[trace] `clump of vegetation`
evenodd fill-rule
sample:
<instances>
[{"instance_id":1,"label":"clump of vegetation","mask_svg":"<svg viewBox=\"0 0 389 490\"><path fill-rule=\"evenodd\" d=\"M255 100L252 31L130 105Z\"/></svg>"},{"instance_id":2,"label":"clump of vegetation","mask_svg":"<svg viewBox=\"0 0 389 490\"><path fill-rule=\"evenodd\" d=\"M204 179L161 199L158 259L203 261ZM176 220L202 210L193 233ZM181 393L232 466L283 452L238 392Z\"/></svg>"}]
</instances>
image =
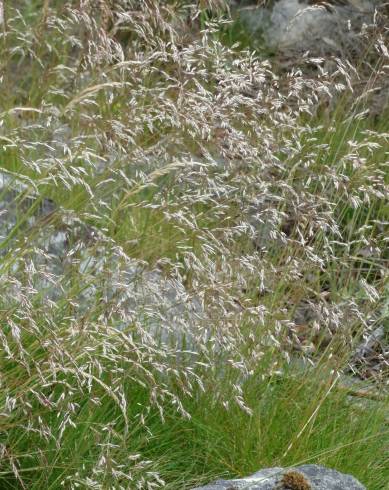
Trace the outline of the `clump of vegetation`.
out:
<instances>
[{"instance_id":1,"label":"clump of vegetation","mask_svg":"<svg viewBox=\"0 0 389 490\"><path fill-rule=\"evenodd\" d=\"M305 475L297 471L292 471L292 470L285 473L282 478L281 483L283 488L291 490L310 490L312 489L311 485L305 476Z\"/></svg>"},{"instance_id":2,"label":"clump of vegetation","mask_svg":"<svg viewBox=\"0 0 389 490\"><path fill-rule=\"evenodd\" d=\"M387 304L388 132L386 117L373 121L367 117L362 96L342 105L355 80L355 68L339 61L336 71L326 73L321 60L310 60L318 65L318 77L308 78L298 71L276 76L270 63L250 51L225 44L226 14L220 2L140 1L107 2L19 0L5 3L0 40L0 162L0 323L0 488L10 488L148 488L187 489L217 477L243 475L265 466L292 466L306 461L326 464L353 474L373 490L382 488L389 476L383 448L388 440L385 396L367 410L350 400L349 391L340 385L341 374L350 367L355 345L381 322ZM382 387L386 380L382 362L368 371L369 383ZM380 78L389 65L381 37L378 67Z\"/></svg>"}]
</instances>

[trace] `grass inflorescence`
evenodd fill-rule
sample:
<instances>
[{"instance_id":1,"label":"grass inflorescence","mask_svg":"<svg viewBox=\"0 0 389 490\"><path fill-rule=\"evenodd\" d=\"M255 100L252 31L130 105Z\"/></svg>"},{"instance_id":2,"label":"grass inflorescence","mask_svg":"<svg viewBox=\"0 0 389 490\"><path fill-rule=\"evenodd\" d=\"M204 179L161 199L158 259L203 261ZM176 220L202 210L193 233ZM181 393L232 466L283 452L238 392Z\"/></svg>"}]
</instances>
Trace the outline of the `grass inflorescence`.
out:
<instances>
[{"instance_id":1,"label":"grass inflorescence","mask_svg":"<svg viewBox=\"0 0 389 490\"><path fill-rule=\"evenodd\" d=\"M373 32L370 84L361 92L358 68L340 60L332 72L324 69L324 60L308 60L316 66L315 76L300 69L281 74L245 41L239 48L234 43L236 34L224 2L50 1L19 1L3 3L5 8L0 35L0 271L0 487L33 489L84 488L149 488L188 489L216 478L246 475L263 467L319 463L353 474L371 490L383 489L389 475L383 448L388 444L387 359L382 349L361 364L355 363L355 348L379 326L388 337L387 229L388 221L388 126L385 114L369 116L367 100L388 69L385 31ZM362 388L341 382L351 372Z\"/></svg>"}]
</instances>

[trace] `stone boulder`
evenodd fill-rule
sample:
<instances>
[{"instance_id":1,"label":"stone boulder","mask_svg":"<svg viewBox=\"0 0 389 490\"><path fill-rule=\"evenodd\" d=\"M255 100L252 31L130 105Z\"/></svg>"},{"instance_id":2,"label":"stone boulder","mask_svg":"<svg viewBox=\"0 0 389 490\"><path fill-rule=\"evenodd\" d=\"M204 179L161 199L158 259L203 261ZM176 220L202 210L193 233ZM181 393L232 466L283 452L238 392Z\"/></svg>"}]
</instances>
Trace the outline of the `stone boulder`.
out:
<instances>
[{"instance_id":1,"label":"stone boulder","mask_svg":"<svg viewBox=\"0 0 389 490\"><path fill-rule=\"evenodd\" d=\"M79 319L93 315L92 320L109 324L120 329L131 327L132 331L153 345L162 343L179 350L197 350L206 331L204 310L199 299L188 293L178 275L164 274L161 267L150 268L147 263L129 256L111 239L100 230L83 222L72 212L58 207L52 200L40 198L34 187L34 182L27 180L23 181L6 172L0 172L0 304L8 308L17 307L27 300L42 308L61 308L57 305L68 305L72 310L72 316Z\"/></svg>"},{"instance_id":2,"label":"stone boulder","mask_svg":"<svg viewBox=\"0 0 389 490\"><path fill-rule=\"evenodd\" d=\"M271 48L283 51L296 51L303 52L310 51L311 55L321 55L332 53L339 55L354 53L364 48L364 43L359 34L364 24L371 24L374 18L375 4L373 0L330 0L326 1L310 0L276 0L265 4L256 2L240 2L238 6L239 16L249 31L254 35L262 35L266 44Z\"/></svg>"},{"instance_id":3,"label":"stone boulder","mask_svg":"<svg viewBox=\"0 0 389 490\"><path fill-rule=\"evenodd\" d=\"M281 468L269 468L261 470L246 478L233 480L220 480L202 487L198 487L192 490L298 490L367 490L362 484L351 475L341 473L335 470L321 466L320 465L304 465L294 468L287 469Z\"/></svg>"}]
</instances>

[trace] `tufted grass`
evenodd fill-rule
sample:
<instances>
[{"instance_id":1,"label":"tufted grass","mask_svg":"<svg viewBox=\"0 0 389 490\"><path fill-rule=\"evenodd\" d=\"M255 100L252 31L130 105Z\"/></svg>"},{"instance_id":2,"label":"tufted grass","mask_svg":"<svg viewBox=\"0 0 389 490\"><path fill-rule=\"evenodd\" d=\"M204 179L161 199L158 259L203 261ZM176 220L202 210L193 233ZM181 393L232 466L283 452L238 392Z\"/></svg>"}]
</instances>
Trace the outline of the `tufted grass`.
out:
<instances>
[{"instance_id":1,"label":"tufted grass","mask_svg":"<svg viewBox=\"0 0 389 490\"><path fill-rule=\"evenodd\" d=\"M385 370L349 387L346 382L355 346L379 324L387 328L388 121L385 113L375 119L362 113L367 104L346 88L354 82L353 71L320 77L274 75L271 66L244 48L253 48L252 39L241 38L241 26L220 25L205 7L218 8L220 3L188 7L185 2L130 2L134 12L112 42L101 29L99 4L69 11L63 2L20 2L6 6L6 34L1 36L0 166L15 183L23 181L27 187L12 200L20 207L15 226L2 237L0 308L0 489L147 488L188 489L216 478L244 476L263 467L319 463L353 474L370 490L383 490L389 478L386 449L389 443L387 377ZM36 276L28 254L48 252L35 238L48 227L58 227L67 212L101 232L94 251L108 261L118 256L141 260L145 268L183 283L190 298L198 298L207 316L207 337L198 325L195 347L190 349L190 325L185 346L158 342L145 334L150 304L140 316L124 314L120 297L107 298L102 274L88 274L79 269L80 249L65 257L70 269L58 277L48 277L59 298L53 305L34 287ZM58 209L29 228L28 221L43 200L51 199ZM316 318L297 322L296 311L307 303L316 307ZM93 305L84 313L80 296L90 285L96 289ZM160 302L162 322L169 324L169 304ZM382 71L387 63L384 53L376 64ZM256 211L264 225L252 223ZM237 38L243 42L241 48L231 48ZM28 194L36 199L25 209Z\"/></svg>"}]
</instances>

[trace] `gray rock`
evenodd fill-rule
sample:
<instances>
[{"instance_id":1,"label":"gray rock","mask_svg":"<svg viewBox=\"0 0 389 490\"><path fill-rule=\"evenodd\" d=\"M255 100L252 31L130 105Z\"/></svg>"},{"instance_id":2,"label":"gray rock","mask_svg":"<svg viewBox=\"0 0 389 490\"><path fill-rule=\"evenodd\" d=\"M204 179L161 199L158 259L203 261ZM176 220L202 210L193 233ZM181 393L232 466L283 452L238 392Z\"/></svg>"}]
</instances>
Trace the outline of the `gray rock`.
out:
<instances>
[{"instance_id":1,"label":"gray rock","mask_svg":"<svg viewBox=\"0 0 389 490\"><path fill-rule=\"evenodd\" d=\"M178 274L167 276L158 268L150 269L146 263L127 256L122 249L100 230L86 224L71 212L58 207L51 200L39 198L32 182L23 182L4 172L0 173L0 303L8 308L22 304L27 301L42 308L56 308L71 307L73 318L82 318L92 314L93 320L123 329L130 327L135 336L139 335L151 344L163 343L173 348L198 351L197 346L204 341L206 334L204 312L200 300L188 294Z\"/></svg>"},{"instance_id":2,"label":"gray rock","mask_svg":"<svg viewBox=\"0 0 389 490\"><path fill-rule=\"evenodd\" d=\"M241 18L250 32L262 34L268 46L283 50L311 51L311 54L320 55L330 52L343 53L350 50L354 52L358 47L363 48L363 44L359 37L359 33L363 25L372 23L374 14L374 2L370 0L360 0L328 1L326 4L311 0L278 0L268 3L267 7L250 5L239 9Z\"/></svg>"},{"instance_id":3,"label":"gray rock","mask_svg":"<svg viewBox=\"0 0 389 490\"><path fill-rule=\"evenodd\" d=\"M281 468L272 468L264 469L244 479L228 480L220 480L208 485L202 487L198 487L192 490L282 490L284 489L295 490L366 490L366 488L351 475L344 474L332 469L317 465L303 465L298 467L289 469ZM302 481L298 486L297 482L294 486L290 483L285 485L286 481L292 482L294 476L290 473L298 473L297 478ZM302 483L306 483L305 487Z\"/></svg>"},{"instance_id":4,"label":"gray rock","mask_svg":"<svg viewBox=\"0 0 389 490\"><path fill-rule=\"evenodd\" d=\"M384 325L381 325L370 332L365 333L363 342L357 347L350 363L350 367L353 374L365 379L384 379L389 371L389 328L385 329Z\"/></svg>"}]
</instances>

